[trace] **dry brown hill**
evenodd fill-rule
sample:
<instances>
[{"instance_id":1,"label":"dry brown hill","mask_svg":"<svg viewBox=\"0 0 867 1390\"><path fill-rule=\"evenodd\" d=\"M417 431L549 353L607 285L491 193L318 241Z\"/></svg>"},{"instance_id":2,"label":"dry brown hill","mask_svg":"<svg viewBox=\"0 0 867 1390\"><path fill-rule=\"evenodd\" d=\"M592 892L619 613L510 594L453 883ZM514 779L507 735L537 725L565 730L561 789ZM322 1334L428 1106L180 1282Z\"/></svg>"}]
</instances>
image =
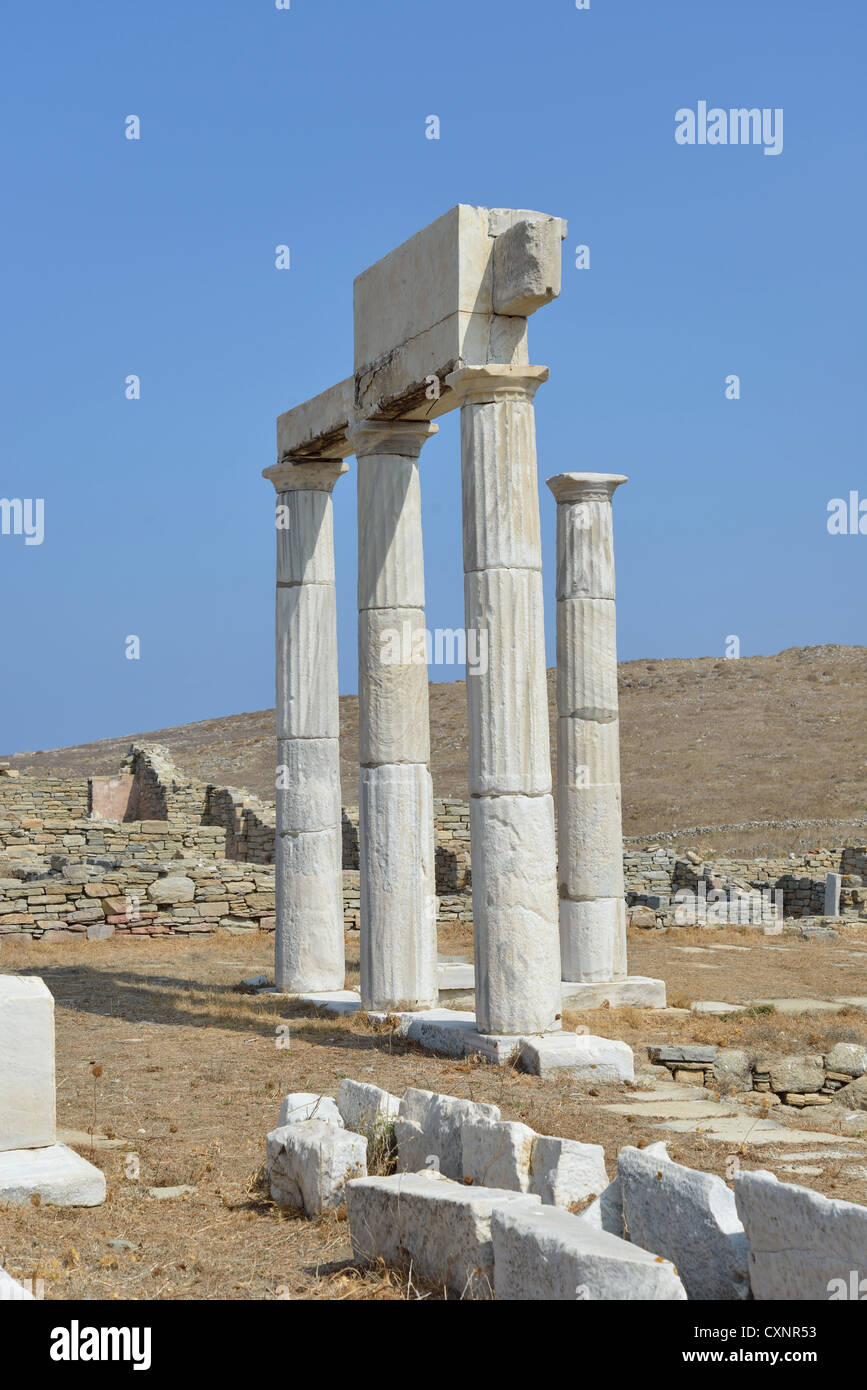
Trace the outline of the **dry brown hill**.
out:
<instances>
[{"instance_id":1,"label":"dry brown hill","mask_svg":"<svg viewBox=\"0 0 867 1390\"><path fill-rule=\"evenodd\" d=\"M863 843L867 834L867 647L824 646L789 649L771 657L638 660L620 664L624 833L646 839L675 831L678 843L757 853L794 850L820 844ZM246 788L273 800L273 710L231 716L12 758L12 765L35 771L78 774L114 772L134 738L166 744L181 767L199 779ZM437 795L465 797L467 745L464 683L431 684L432 771ZM357 697L341 697L344 803L356 803ZM555 748L554 672L549 670L552 744ZM703 834L681 833L693 827L715 827Z\"/></svg>"}]
</instances>

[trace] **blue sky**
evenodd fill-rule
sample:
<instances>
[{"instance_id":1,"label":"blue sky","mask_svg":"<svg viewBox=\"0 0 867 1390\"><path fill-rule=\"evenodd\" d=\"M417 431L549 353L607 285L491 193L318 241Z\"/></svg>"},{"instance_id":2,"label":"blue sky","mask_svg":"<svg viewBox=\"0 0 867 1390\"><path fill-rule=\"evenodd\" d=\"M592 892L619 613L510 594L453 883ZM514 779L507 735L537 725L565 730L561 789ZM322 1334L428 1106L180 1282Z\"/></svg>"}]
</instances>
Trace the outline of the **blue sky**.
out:
<instances>
[{"instance_id":1,"label":"blue sky","mask_svg":"<svg viewBox=\"0 0 867 1390\"><path fill-rule=\"evenodd\" d=\"M0 750L7 753L125 734L273 704L273 490L258 475L274 458L274 416L352 372L352 277L456 202L535 208L569 219L562 297L530 320L530 359L552 370L536 399L540 478L577 468L629 474L615 501L620 658L723 654L726 636L739 634L744 655L826 642L864 644L866 536L829 536L827 501L867 487L865 436L865 11L850 0L596 1L580 12L570 0L441 0L433 7L393 0L295 0L283 11L270 0L102 0L24 5L6 8L2 65L2 296L5 346L0 384L0 497L45 500L44 543L0 534ZM450 415L421 456L429 627L462 625L458 420ZM784 108L784 151L775 158L752 146L684 147L674 142L675 111L698 104ZM342 691L355 690L355 462L335 493ZM553 497L541 486L550 664L553 660ZM276 270L274 248L291 246L292 269ZM574 269L576 245L590 245L590 270ZM141 140L124 138L127 115L141 117ZM124 398L127 375L141 377L141 400ZM427 115L440 116L441 140L425 139ZM740 376L741 399L726 400L725 378ZM124 657L129 634L141 638L140 660Z\"/></svg>"}]
</instances>

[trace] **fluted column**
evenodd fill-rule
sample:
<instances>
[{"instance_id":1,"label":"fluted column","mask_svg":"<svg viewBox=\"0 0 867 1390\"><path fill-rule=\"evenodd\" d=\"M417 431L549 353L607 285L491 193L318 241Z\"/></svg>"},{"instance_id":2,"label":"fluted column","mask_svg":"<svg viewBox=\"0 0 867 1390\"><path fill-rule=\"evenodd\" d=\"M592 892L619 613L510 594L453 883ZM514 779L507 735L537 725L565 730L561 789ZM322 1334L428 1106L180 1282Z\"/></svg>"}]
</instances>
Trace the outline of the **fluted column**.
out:
<instances>
[{"instance_id":1,"label":"fluted column","mask_svg":"<svg viewBox=\"0 0 867 1390\"><path fill-rule=\"evenodd\" d=\"M331 489L349 466L340 460L280 464L266 471L277 491L277 748L275 873L276 883L275 979L276 987L293 993L343 989L345 973L342 877L342 850L336 602Z\"/></svg>"},{"instance_id":2,"label":"fluted column","mask_svg":"<svg viewBox=\"0 0 867 1390\"><path fill-rule=\"evenodd\" d=\"M438 1001L433 793L431 775L423 552L418 458L424 441L438 429L427 422L361 421L346 435L357 455L358 500L359 796L361 997L364 1007L376 1009L417 1008L435 1005Z\"/></svg>"},{"instance_id":3,"label":"fluted column","mask_svg":"<svg viewBox=\"0 0 867 1390\"><path fill-rule=\"evenodd\" d=\"M497 365L459 369L446 379L461 403L461 430L466 628L488 633L488 669L468 672L469 776L477 1026L481 1032L496 1034L540 1033L560 1028L560 982L554 825L548 721L539 513L533 396L548 374L545 367Z\"/></svg>"},{"instance_id":4,"label":"fluted column","mask_svg":"<svg viewBox=\"0 0 867 1390\"><path fill-rule=\"evenodd\" d=\"M558 822L561 963L563 980L578 982L612 982L626 977L625 913L620 772L612 499L615 489L628 479L621 475L565 473L547 480L557 502L557 589Z\"/></svg>"}]
</instances>

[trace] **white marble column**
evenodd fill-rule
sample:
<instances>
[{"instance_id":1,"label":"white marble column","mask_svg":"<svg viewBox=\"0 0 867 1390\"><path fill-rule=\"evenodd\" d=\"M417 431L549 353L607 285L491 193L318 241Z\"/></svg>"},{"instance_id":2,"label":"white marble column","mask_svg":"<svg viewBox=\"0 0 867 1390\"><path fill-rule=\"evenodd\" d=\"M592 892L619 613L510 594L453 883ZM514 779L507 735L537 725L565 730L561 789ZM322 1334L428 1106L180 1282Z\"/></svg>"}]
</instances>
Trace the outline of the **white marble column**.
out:
<instances>
[{"instance_id":1,"label":"white marble column","mask_svg":"<svg viewBox=\"0 0 867 1390\"><path fill-rule=\"evenodd\" d=\"M482 1033L514 1035L558 1030L561 1012L555 847L545 655L540 531L533 396L548 374L545 367L494 365L459 369L446 379L461 403L461 430L466 628L485 631L488 647L487 670L468 671L469 771L477 1026Z\"/></svg>"},{"instance_id":2,"label":"white marble column","mask_svg":"<svg viewBox=\"0 0 867 1390\"><path fill-rule=\"evenodd\" d=\"M336 604L332 508L332 488L349 465L339 459L279 464L266 472L277 490L277 777L275 984L291 993L343 989L345 972L342 876L342 845Z\"/></svg>"},{"instance_id":3,"label":"white marble column","mask_svg":"<svg viewBox=\"0 0 867 1390\"><path fill-rule=\"evenodd\" d=\"M423 552L418 456L425 441L438 427L426 422L377 420L357 423L346 434L357 456L358 499L359 797L361 976L362 1005L374 1009L434 1007L438 1001L433 793L431 775Z\"/></svg>"},{"instance_id":4,"label":"white marble column","mask_svg":"<svg viewBox=\"0 0 867 1390\"><path fill-rule=\"evenodd\" d=\"M626 952L620 771L612 496L625 476L588 473L564 473L547 480L557 502L557 590L558 826L561 960L563 980L590 983L623 980L626 975Z\"/></svg>"}]
</instances>

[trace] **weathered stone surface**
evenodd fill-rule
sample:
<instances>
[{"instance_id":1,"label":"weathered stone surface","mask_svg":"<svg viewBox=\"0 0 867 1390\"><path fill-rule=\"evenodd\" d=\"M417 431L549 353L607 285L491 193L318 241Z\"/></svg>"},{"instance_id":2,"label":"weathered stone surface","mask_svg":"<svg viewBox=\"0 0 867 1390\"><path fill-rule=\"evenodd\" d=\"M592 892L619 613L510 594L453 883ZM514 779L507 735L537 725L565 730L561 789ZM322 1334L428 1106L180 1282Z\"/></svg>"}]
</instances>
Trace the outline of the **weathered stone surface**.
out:
<instances>
[{"instance_id":1,"label":"weathered stone surface","mask_svg":"<svg viewBox=\"0 0 867 1390\"><path fill-rule=\"evenodd\" d=\"M684 1300L687 1295L672 1265L559 1208L543 1206L533 1209L524 1197L512 1207L495 1205L491 1221L494 1258L494 1287L497 1300L532 1301L573 1301Z\"/></svg>"},{"instance_id":2,"label":"weathered stone surface","mask_svg":"<svg viewBox=\"0 0 867 1390\"><path fill-rule=\"evenodd\" d=\"M838 1072L856 1078L867 1074L867 1047L853 1043L836 1043L825 1057L825 1070L831 1072Z\"/></svg>"},{"instance_id":3,"label":"weathered stone surface","mask_svg":"<svg viewBox=\"0 0 867 1390\"><path fill-rule=\"evenodd\" d=\"M313 1217L326 1210L341 1206L344 1200L346 1183L351 1179L366 1176L367 1139L338 1125L311 1118L304 1122L284 1125L271 1132L266 1141L271 1196L278 1204L302 1207L308 1217Z\"/></svg>"},{"instance_id":4,"label":"weathered stone surface","mask_svg":"<svg viewBox=\"0 0 867 1390\"><path fill-rule=\"evenodd\" d=\"M564 473L548 479L547 484L557 500L557 566L556 593L558 600L579 596L610 599L615 599L614 547L611 499L616 488L628 479L623 475Z\"/></svg>"},{"instance_id":5,"label":"weathered stone surface","mask_svg":"<svg viewBox=\"0 0 867 1390\"><path fill-rule=\"evenodd\" d=\"M341 794L339 741L335 738L325 739L300 738L277 740L278 780L276 790L276 818L277 834L319 831L341 827Z\"/></svg>"},{"instance_id":6,"label":"weathered stone surface","mask_svg":"<svg viewBox=\"0 0 867 1390\"><path fill-rule=\"evenodd\" d=\"M858 1110L867 1111L867 1077L862 1076L835 1093L834 1100L835 1104L843 1106L851 1110Z\"/></svg>"},{"instance_id":7,"label":"weathered stone surface","mask_svg":"<svg viewBox=\"0 0 867 1390\"><path fill-rule=\"evenodd\" d=\"M861 1279L867 1266L867 1207L828 1198L802 1186L780 1182L768 1171L739 1172L735 1178L735 1195L738 1216L743 1223L749 1244L750 1283L756 1300L806 1300L825 1301L833 1297L847 1297L851 1271L858 1271Z\"/></svg>"},{"instance_id":8,"label":"weathered stone surface","mask_svg":"<svg viewBox=\"0 0 867 1390\"><path fill-rule=\"evenodd\" d=\"M435 1006L438 1001L435 872L432 783L427 767L417 764L360 769L359 782L361 937L361 992L363 1005L368 1009L423 1008Z\"/></svg>"},{"instance_id":9,"label":"weathered stone surface","mask_svg":"<svg viewBox=\"0 0 867 1390\"><path fill-rule=\"evenodd\" d=\"M666 1005L666 989L664 980L631 975L626 978L604 982L562 982L562 996L564 1008L580 1010L608 1006L612 1008L627 1006L642 1008L664 1009Z\"/></svg>"},{"instance_id":10,"label":"weathered stone surface","mask_svg":"<svg viewBox=\"0 0 867 1390\"><path fill-rule=\"evenodd\" d=\"M748 1054L738 1049L721 1048L717 1053L713 1063L714 1078L722 1084L734 1087L739 1090L751 1090L753 1085L751 1064Z\"/></svg>"},{"instance_id":11,"label":"weathered stone surface","mask_svg":"<svg viewBox=\"0 0 867 1390\"><path fill-rule=\"evenodd\" d=\"M606 1187L602 1189L597 1198L580 1213L582 1219L589 1222L598 1229L604 1230L620 1238L627 1238L624 1225L622 1191L619 1172ZM645 1147L640 1151L649 1157L665 1161L670 1161L665 1141L658 1141Z\"/></svg>"},{"instance_id":12,"label":"weathered stone surface","mask_svg":"<svg viewBox=\"0 0 867 1390\"><path fill-rule=\"evenodd\" d=\"M55 1145L55 1069L54 1002L52 995L42 980L35 977L0 975L0 1151L15 1150Z\"/></svg>"},{"instance_id":13,"label":"weathered stone surface","mask_svg":"<svg viewBox=\"0 0 867 1390\"><path fill-rule=\"evenodd\" d=\"M158 904L175 905L187 902L191 902L195 899L196 885L192 879L182 875L171 875L166 877L161 877L148 886L147 893L149 900Z\"/></svg>"},{"instance_id":14,"label":"weathered stone surface","mask_svg":"<svg viewBox=\"0 0 867 1390\"><path fill-rule=\"evenodd\" d=\"M421 1171L430 1156L437 1158L440 1172L447 1177L460 1181L463 1177L463 1125L477 1120L495 1122L500 1121L500 1112L497 1106L452 1097L410 1087L400 1101L399 1114L395 1122L395 1132L398 1148L398 1170L403 1171Z\"/></svg>"},{"instance_id":15,"label":"weathered stone surface","mask_svg":"<svg viewBox=\"0 0 867 1390\"><path fill-rule=\"evenodd\" d=\"M278 492L277 505L280 509L280 524L277 528L277 583L282 585L319 584L333 585L335 580L333 533L333 506L331 490L336 480L336 465L331 468L310 468L302 465L293 468L289 477L297 484L292 490ZM342 465L342 471L348 471L348 465Z\"/></svg>"},{"instance_id":16,"label":"weathered stone surface","mask_svg":"<svg viewBox=\"0 0 867 1390\"><path fill-rule=\"evenodd\" d=\"M486 635L488 670L468 673L469 785L471 797L526 793L535 796L551 791L551 771L544 652L543 578L538 570L498 568L465 575L465 628Z\"/></svg>"},{"instance_id":17,"label":"weathered stone surface","mask_svg":"<svg viewBox=\"0 0 867 1390\"><path fill-rule=\"evenodd\" d=\"M734 1195L719 1176L700 1172L629 1146L620 1149L618 1160L625 1226L630 1240L655 1255L661 1255L673 1262L691 1300L724 1300L743 1299L749 1297L748 1248L742 1225L737 1215Z\"/></svg>"},{"instance_id":18,"label":"weathered stone surface","mask_svg":"<svg viewBox=\"0 0 867 1390\"><path fill-rule=\"evenodd\" d=\"M625 903L622 896L575 901L561 896L559 903L559 924L562 976L568 982L604 984L625 977Z\"/></svg>"},{"instance_id":19,"label":"weathered stone surface","mask_svg":"<svg viewBox=\"0 0 867 1390\"><path fill-rule=\"evenodd\" d=\"M557 605L557 649L558 653L557 690L558 713L560 717L577 716L585 719L604 720L616 718L618 710L616 647L616 615L614 602L607 599L575 597L560 600Z\"/></svg>"},{"instance_id":20,"label":"weathered stone surface","mask_svg":"<svg viewBox=\"0 0 867 1390\"><path fill-rule=\"evenodd\" d=\"M320 456L324 459L345 458L352 450L345 437L348 425L354 418L355 379L349 377L307 401L281 414L277 419L277 445L278 459L293 455L303 459ZM263 470L263 476L272 480L279 494L281 473L279 464Z\"/></svg>"},{"instance_id":21,"label":"weathered stone surface","mask_svg":"<svg viewBox=\"0 0 867 1390\"><path fill-rule=\"evenodd\" d=\"M300 834L280 834L276 838L277 931L275 945L275 984L278 989L294 992L339 990L343 987L345 974L343 919L342 842L339 827Z\"/></svg>"},{"instance_id":22,"label":"weathered stone surface","mask_svg":"<svg viewBox=\"0 0 867 1390\"><path fill-rule=\"evenodd\" d=\"M464 573L468 574L496 569L510 573L523 570L540 571L541 536L538 500L534 413L532 399L469 404L462 415ZM545 368L525 369L539 373L535 386L548 375ZM518 613L524 613L524 599Z\"/></svg>"},{"instance_id":23,"label":"weathered stone surface","mask_svg":"<svg viewBox=\"0 0 867 1390\"><path fill-rule=\"evenodd\" d=\"M428 763L430 756L428 697L428 669L424 658L424 637L420 645L421 660L414 656L416 635L425 632L425 614L423 608L362 609L358 621L359 684L359 758L363 767L405 763Z\"/></svg>"},{"instance_id":24,"label":"weathered stone surface","mask_svg":"<svg viewBox=\"0 0 867 1390\"><path fill-rule=\"evenodd\" d=\"M389 1126L398 1114L400 1103L399 1099L375 1085L345 1078L340 1082L337 1101L340 1113L347 1128L355 1132L367 1134L379 1128Z\"/></svg>"},{"instance_id":25,"label":"weathered stone surface","mask_svg":"<svg viewBox=\"0 0 867 1390\"><path fill-rule=\"evenodd\" d=\"M36 1193L44 1206L95 1206L104 1202L106 1194L105 1178L102 1172L62 1143L45 1147L11 1150L0 1153L0 1201L14 1205L27 1205Z\"/></svg>"},{"instance_id":26,"label":"weathered stone surface","mask_svg":"<svg viewBox=\"0 0 867 1390\"><path fill-rule=\"evenodd\" d=\"M797 1055L791 1055L780 1059L776 1059L770 1063L759 1062L756 1066L756 1071L769 1073L771 1088L774 1092L801 1093L817 1092L824 1082L824 1066L822 1058Z\"/></svg>"},{"instance_id":27,"label":"weathered stone surface","mask_svg":"<svg viewBox=\"0 0 867 1390\"><path fill-rule=\"evenodd\" d=\"M602 1194L608 1184L603 1146L550 1136L538 1135L532 1148L529 1190L540 1196L544 1205L554 1205L566 1208Z\"/></svg>"},{"instance_id":28,"label":"weathered stone surface","mask_svg":"<svg viewBox=\"0 0 867 1390\"><path fill-rule=\"evenodd\" d=\"M335 677L338 668L335 588L328 584L304 584L277 588L277 690L276 723L278 739L295 738L337 738L339 734L338 686Z\"/></svg>"},{"instance_id":29,"label":"weathered stone surface","mask_svg":"<svg viewBox=\"0 0 867 1390\"><path fill-rule=\"evenodd\" d=\"M682 1062L692 1062L712 1065L715 1061L718 1050L715 1045L687 1044L654 1044L647 1047L648 1057L651 1062L659 1064Z\"/></svg>"},{"instance_id":30,"label":"weathered stone surface","mask_svg":"<svg viewBox=\"0 0 867 1390\"><path fill-rule=\"evenodd\" d=\"M387 438L382 438L380 454L359 458L357 473L359 533L362 538L358 555L358 610L425 609L425 590L423 555L420 540L422 533L419 458L390 453Z\"/></svg>"},{"instance_id":31,"label":"weathered stone surface","mask_svg":"<svg viewBox=\"0 0 867 1390\"><path fill-rule=\"evenodd\" d=\"M559 878L561 896L576 899L622 899L624 894L621 793L619 783L584 788L565 785L558 771L560 785L558 802ZM570 719L570 723L585 722Z\"/></svg>"},{"instance_id":32,"label":"weathered stone surface","mask_svg":"<svg viewBox=\"0 0 867 1390\"><path fill-rule=\"evenodd\" d=\"M527 797L471 797L471 816L475 950L476 1010L480 1032L513 1034L542 1033L555 1028L561 1011L559 938L554 853L553 802L551 796Z\"/></svg>"},{"instance_id":33,"label":"weathered stone surface","mask_svg":"<svg viewBox=\"0 0 867 1390\"><path fill-rule=\"evenodd\" d=\"M296 1092L288 1094L282 1101L279 1114L278 1128L288 1125L301 1123L313 1119L344 1128L344 1121L338 1107L333 1098L315 1093Z\"/></svg>"},{"instance_id":34,"label":"weathered stone surface","mask_svg":"<svg viewBox=\"0 0 867 1390\"><path fill-rule=\"evenodd\" d=\"M634 1080L634 1060L631 1048L624 1042L606 1039L592 1035L564 1032L524 1039L520 1058L525 1069L533 1074L543 1076L553 1071L565 1069L582 1080L604 1083Z\"/></svg>"},{"instance_id":35,"label":"weathered stone surface","mask_svg":"<svg viewBox=\"0 0 867 1390\"><path fill-rule=\"evenodd\" d=\"M519 1122L503 1122L485 1118L465 1122L462 1126L462 1168L464 1180L479 1186L500 1188L517 1192L530 1191L530 1165L537 1136L531 1128Z\"/></svg>"},{"instance_id":36,"label":"weathered stone surface","mask_svg":"<svg viewBox=\"0 0 867 1390\"><path fill-rule=\"evenodd\" d=\"M496 1189L468 1187L435 1173L400 1173L392 1177L373 1177L349 1183L346 1191L348 1216L354 1257L362 1260L384 1259L387 1264L401 1268L411 1267L416 1276L444 1285L456 1293L476 1298L490 1298L494 1282L494 1260L491 1233L492 1213L516 1203L531 1206L539 1199Z\"/></svg>"},{"instance_id":37,"label":"weathered stone surface","mask_svg":"<svg viewBox=\"0 0 867 1390\"><path fill-rule=\"evenodd\" d=\"M561 284L561 247L562 221L558 218L519 219L494 240L493 261L493 307L496 314L527 316L559 295Z\"/></svg>"}]
</instances>

